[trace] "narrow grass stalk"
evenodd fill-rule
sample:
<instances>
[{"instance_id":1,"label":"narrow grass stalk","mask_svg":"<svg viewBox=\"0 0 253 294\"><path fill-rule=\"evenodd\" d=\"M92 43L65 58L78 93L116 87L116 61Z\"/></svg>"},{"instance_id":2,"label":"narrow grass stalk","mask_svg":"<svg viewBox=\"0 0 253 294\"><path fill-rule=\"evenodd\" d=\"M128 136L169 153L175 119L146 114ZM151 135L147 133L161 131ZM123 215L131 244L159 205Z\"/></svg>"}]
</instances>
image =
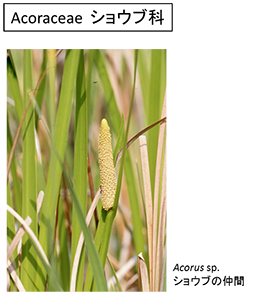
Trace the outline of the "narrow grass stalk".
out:
<instances>
[{"instance_id":1,"label":"narrow grass stalk","mask_svg":"<svg viewBox=\"0 0 253 294\"><path fill-rule=\"evenodd\" d=\"M3 240L4 242L8 242L8 244L11 244L13 237L14 239L15 233L15 225L13 217L10 215L5 211L3 211ZM3 161L4 169L5 171L5 167L8 160L8 130L9 126L8 115L8 110L4 109L3 114ZM10 187L9 178L7 175L6 177L3 181L3 203L8 205L13 206L11 195ZM18 250L14 249L13 256L15 260L17 256L17 251ZM13 283L11 283L11 291L14 291Z\"/></svg>"},{"instance_id":2,"label":"narrow grass stalk","mask_svg":"<svg viewBox=\"0 0 253 294\"><path fill-rule=\"evenodd\" d=\"M147 224L148 240L149 262L149 269L150 287L150 291L153 291L153 255L152 257L153 251L153 211L151 186L149 169L148 156L146 137L142 135L139 138L141 157L142 168L143 178L144 192L145 200L146 214Z\"/></svg>"},{"instance_id":3,"label":"narrow grass stalk","mask_svg":"<svg viewBox=\"0 0 253 294\"><path fill-rule=\"evenodd\" d=\"M23 170L22 215L24 219L28 214L32 220L31 228L37 236L37 227L36 194L36 175L35 146L34 125L35 119L33 106L31 104L25 117L23 128ZM26 290L29 291L34 291L34 280L36 272L36 256L34 248L31 248L31 244L26 235L22 239L22 262L21 279ZM24 111L30 100L30 92L33 87L32 54L32 50L24 50L24 61L23 66L24 78Z\"/></svg>"},{"instance_id":4,"label":"narrow grass stalk","mask_svg":"<svg viewBox=\"0 0 253 294\"><path fill-rule=\"evenodd\" d=\"M151 52L151 67L149 89L149 96L147 117L148 125L158 120L161 116L162 98L163 100L165 89L165 85L163 81L166 77L166 69L162 66L165 61L165 56L166 50L160 49L152 49ZM157 145L159 128L155 127L148 133L147 140L149 148L149 160L151 183L151 188L152 194L154 191L155 171L156 161L156 157L153 155L157 154ZM163 85L163 88L160 86Z\"/></svg>"},{"instance_id":5,"label":"narrow grass stalk","mask_svg":"<svg viewBox=\"0 0 253 294\"><path fill-rule=\"evenodd\" d=\"M41 108L46 89L46 78L44 78L45 72L47 72L47 49L44 49L43 52L43 59L41 67L40 77L39 78L39 82L41 79L41 82L35 86L38 88L34 90L36 91L36 95L34 91L34 96L37 96L36 97L36 101L37 101L39 107ZM36 131L38 128L38 124L39 118L36 112L35 114L35 125Z\"/></svg>"},{"instance_id":6,"label":"narrow grass stalk","mask_svg":"<svg viewBox=\"0 0 253 294\"><path fill-rule=\"evenodd\" d=\"M133 226L133 239L135 250L136 255L144 251L144 237L142 231L142 221L140 211L140 205L139 200L137 197L138 193L135 174L129 151L127 149L126 151L125 162L124 167L124 171L127 187L128 192L131 211L131 215Z\"/></svg>"},{"instance_id":7,"label":"narrow grass stalk","mask_svg":"<svg viewBox=\"0 0 253 294\"><path fill-rule=\"evenodd\" d=\"M16 167L16 160L14 157L14 159L11 163L10 169L12 177L13 185L13 197L11 201L17 212L21 214L22 212L21 208L22 204L22 196L21 198L22 193L22 189L19 178L18 177ZM11 152L12 144L12 140L10 128L8 118L8 114L7 117L7 148L8 156ZM7 176L8 178L8 173Z\"/></svg>"},{"instance_id":8,"label":"narrow grass stalk","mask_svg":"<svg viewBox=\"0 0 253 294\"><path fill-rule=\"evenodd\" d=\"M79 50L67 50L62 81L59 103L54 132L53 143L52 141L53 147L58 153L61 160L63 161L67 144L69 124L71 111L72 99L76 77L79 58ZM54 227L55 217L55 213L60 183L62 175L62 168L55 152L52 152L50 160L47 182L41 214L41 223L39 240L49 258L53 250ZM36 284L41 290L45 287L46 275L42 267L42 272L36 281Z\"/></svg>"},{"instance_id":9,"label":"narrow grass stalk","mask_svg":"<svg viewBox=\"0 0 253 294\"><path fill-rule=\"evenodd\" d=\"M113 278L109 279L107 283L107 287L110 288L110 287L115 285L116 284L120 292L122 292L123 291L119 280L118 276L113 267L108 257L107 256L107 260L113 273Z\"/></svg>"},{"instance_id":10,"label":"narrow grass stalk","mask_svg":"<svg viewBox=\"0 0 253 294\"><path fill-rule=\"evenodd\" d=\"M7 244L11 244L13 239L15 235L16 230L15 229L15 220L13 216L9 214L7 214ZM11 206L12 206L11 195L10 187L9 182L8 180L7 182L7 204ZM14 248L13 250L9 249L7 249L12 251L11 254L13 253L13 255L12 254L14 261L17 257L17 250L16 250L13 252ZM9 256L11 255L6 255Z\"/></svg>"},{"instance_id":11,"label":"narrow grass stalk","mask_svg":"<svg viewBox=\"0 0 253 294\"><path fill-rule=\"evenodd\" d=\"M37 205L39 205L41 206L39 207L37 206L37 213L38 215L38 210L40 210L42 203L40 204L40 201L44 201L43 200L44 194L45 188L46 184L44 170L44 162L42 162L42 157L40 140L39 139L36 129L35 130L35 137L36 155L36 163L37 171L36 169L37 175L37 186L36 188L37 194L39 190L42 193L39 193L37 199Z\"/></svg>"},{"instance_id":12,"label":"narrow grass stalk","mask_svg":"<svg viewBox=\"0 0 253 294\"><path fill-rule=\"evenodd\" d=\"M42 204L44 197L44 192L42 191L40 191L37 198L37 214L39 214Z\"/></svg>"},{"instance_id":13,"label":"narrow grass stalk","mask_svg":"<svg viewBox=\"0 0 253 294\"><path fill-rule=\"evenodd\" d=\"M146 118L146 123L148 123L148 117L147 117L150 100L149 99L150 78L149 63L148 65L147 60L150 60L151 50L146 50L142 49L140 50L139 51L139 60L138 71L140 79L140 85L142 90L143 102L145 110Z\"/></svg>"},{"instance_id":14,"label":"narrow grass stalk","mask_svg":"<svg viewBox=\"0 0 253 294\"><path fill-rule=\"evenodd\" d=\"M87 164L88 142L88 107L86 93L85 65L84 58L84 54L83 50L80 50L80 56L76 84L76 96L75 119L75 127L74 162L74 186L80 202L82 210L86 213L87 209ZM72 228L71 251L71 269L73 265L76 249L77 251L78 239L81 232L81 228L75 211L75 207L73 207L72 212ZM77 272L76 291L82 291L83 285L85 252L81 249L81 258L79 266L79 270Z\"/></svg>"},{"instance_id":15,"label":"narrow grass stalk","mask_svg":"<svg viewBox=\"0 0 253 294\"><path fill-rule=\"evenodd\" d=\"M131 258L118 270L118 271L114 273L113 277L108 280L107 284L108 286L112 283L111 282L115 285L117 281L117 286L119 282L136 264L137 260L136 256L135 256ZM107 258L108 262L109 261L111 267L112 267L111 263L108 257Z\"/></svg>"},{"instance_id":16,"label":"narrow grass stalk","mask_svg":"<svg viewBox=\"0 0 253 294\"><path fill-rule=\"evenodd\" d=\"M46 80L47 82L47 89L46 87L47 92L45 100L46 105L46 109L47 119L50 131L51 131L51 135L53 136L55 120L56 111L55 94L55 80L56 64L55 53L56 53L54 49L48 49L46 53L47 54L48 68L48 72ZM41 87L41 89L43 85L42 83Z\"/></svg>"},{"instance_id":17,"label":"narrow grass stalk","mask_svg":"<svg viewBox=\"0 0 253 294\"><path fill-rule=\"evenodd\" d=\"M58 212L58 239L60 251L59 252L59 257L57 261L58 264L59 274L61 278L61 284L64 291L69 291L70 283L70 269L69 248L69 243L66 225L66 219L64 213L64 201L61 200L63 199L59 199Z\"/></svg>"},{"instance_id":18,"label":"narrow grass stalk","mask_svg":"<svg viewBox=\"0 0 253 294\"><path fill-rule=\"evenodd\" d=\"M154 280L155 282L155 291L158 292L160 291L161 283L163 279L162 273L164 264L164 246L165 232L166 212L166 206L165 197L162 197L161 201L161 205L159 223L159 227L157 239L158 240L156 258L156 262L155 269L156 275Z\"/></svg>"},{"instance_id":19,"label":"narrow grass stalk","mask_svg":"<svg viewBox=\"0 0 253 294\"><path fill-rule=\"evenodd\" d=\"M156 247L157 249L157 240L160 241L157 238L157 225L159 213L158 212L159 197L160 181L161 172L162 160L163 150L165 135L165 129L166 125L165 123L161 123L159 131L158 142L157 150L156 169L155 175L154 194L154 199L153 220L153 271L153 275L154 291L158 291L160 278L156 270L157 252ZM166 116L166 93L165 93L162 112L161 118ZM166 165L165 159L164 161L164 165Z\"/></svg>"},{"instance_id":20,"label":"narrow grass stalk","mask_svg":"<svg viewBox=\"0 0 253 294\"><path fill-rule=\"evenodd\" d=\"M109 124L111 120L112 126L117 136L119 133L119 129L120 125L119 123L121 119L120 113L118 109L114 93L111 84L108 73L106 67L103 55L102 54L101 50L94 50L93 54L94 62L97 68L99 76L101 80L103 87L106 101L107 101L108 110L108 114L110 118Z\"/></svg>"},{"instance_id":21,"label":"narrow grass stalk","mask_svg":"<svg viewBox=\"0 0 253 294\"><path fill-rule=\"evenodd\" d=\"M163 262L162 269L160 283L159 293L160 292L164 291L163 290L164 276L165 271L166 259L166 243L165 246L163 248L163 259L162 264Z\"/></svg>"},{"instance_id":22,"label":"narrow grass stalk","mask_svg":"<svg viewBox=\"0 0 253 294\"><path fill-rule=\"evenodd\" d=\"M84 238L83 232L81 232L77 245L75 254L72 265L71 275L70 288L70 292L75 292L76 290L76 284L78 269L80 258L82 250L83 250Z\"/></svg>"},{"instance_id":23,"label":"narrow grass stalk","mask_svg":"<svg viewBox=\"0 0 253 294\"><path fill-rule=\"evenodd\" d=\"M139 291L148 292L152 290L149 287L149 280L148 276L147 267L144 259L142 255L142 253L141 252L138 256L138 277Z\"/></svg>"},{"instance_id":24,"label":"narrow grass stalk","mask_svg":"<svg viewBox=\"0 0 253 294\"><path fill-rule=\"evenodd\" d=\"M163 278L162 275L164 263L164 247L165 235L166 215L166 144L165 147L164 157L163 176L162 180L161 201L160 209L159 222L158 238L157 250L156 269L156 273L159 278L157 287L157 291L162 290L158 288L160 288L162 283Z\"/></svg>"},{"instance_id":25,"label":"narrow grass stalk","mask_svg":"<svg viewBox=\"0 0 253 294\"><path fill-rule=\"evenodd\" d=\"M18 115L19 121L20 122L22 118L23 112L23 98L21 94L19 85L18 81L15 67L13 61L11 50L9 50L9 55L7 58L7 77L11 92L13 100L15 101L15 107Z\"/></svg>"},{"instance_id":26,"label":"narrow grass stalk","mask_svg":"<svg viewBox=\"0 0 253 294\"><path fill-rule=\"evenodd\" d=\"M24 227L20 227L18 230L11 243L9 246L7 253L7 258L8 260L11 256L14 250L18 244L25 232L26 231L22 228ZM25 220L26 223L29 227L32 221L30 217L28 215Z\"/></svg>"},{"instance_id":27,"label":"narrow grass stalk","mask_svg":"<svg viewBox=\"0 0 253 294\"><path fill-rule=\"evenodd\" d=\"M88 50L88 63L87 68L86 85L86 92L87 106L88 104L90 109L91 99L91 88L92 80L91 82L92 77L93 65L93 60L94 50L90 49L92 50ZM87 112L87 118L88 124L90 121L90 114L88 110Z\"/></svg>"},{"instance_id":28,"label":"narrow grass stalk","mask_svg":"<svg viewBox=\"0 0 253 294\"><path fill-rule=\"evenodd\" d=\"M11 264L10 260L7 260L7 268L11 276L13 281L14 281L15 285L19 291L20 292L26 292L26 291L24 287L15 270L12 264Z\"/></svg>"},{"instance_id":29,"label":"narrow grass stalk","mask_svg":"<svg viewBox=\"0 0 253 294\"><path fill-rule=\"evenodd\" d=\"M134 170L132 163L130 154L128 150L126 150L125 158L124 163L124 173L126 181L129 198L130 205L131 209L131 219L133 226L132 233L133 231L133 241L136 255L139 253L144 251L144 237L142 233L142 221L140 211L140 207L138 199L135 197L138 195L135 175ZM117 140L117 143L114 151L115 165L116 166L120 159L123 153L123 147L120 151L119 149L123 144L122 139L123 141L123 135L121 139ZM126 149L130 146L138 137L137 135L130 139L127 143ZM124 122L122 119L120 130L120 134L123 133L121 128L124 127Z\"/></svg>"}]
</instances>

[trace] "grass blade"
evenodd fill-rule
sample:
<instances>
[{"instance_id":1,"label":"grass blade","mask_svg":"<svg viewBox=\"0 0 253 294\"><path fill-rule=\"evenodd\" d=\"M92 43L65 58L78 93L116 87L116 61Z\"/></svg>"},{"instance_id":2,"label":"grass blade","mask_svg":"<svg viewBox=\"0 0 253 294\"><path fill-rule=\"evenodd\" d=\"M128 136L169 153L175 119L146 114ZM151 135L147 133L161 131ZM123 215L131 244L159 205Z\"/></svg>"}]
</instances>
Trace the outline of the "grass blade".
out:
<instances>
[{"instance_id":1,"label":"grass blade","mask_svg":"<svg viewBox=\"0 0 253 294\"><path fill-rule=\"evenodd\" d=\"M137 260L136 256L135 256L131 258L127 261L115 272L115 271L107 255L107 259L109 263L113 273L113 277L108 280L107 284L110 285L111 283L111 281L113 285L114 283L115 285L115 281L120 291L122 291L122 288L119 281L125 276L127 275L132 268L136 265L137 261Z\"/></svg>"},{"instance_id":2,"label":"grass blade","mask_svg":"<svg viewBox=\"0 0 253 294\"><path fill-rule=\"evenodd\" d=\"M70 292L75 292L76 288L76 282L77 278L78 270L81 254L83 252L84 236L82 231L81 233L77 244L76 251L74 256L73 263L71 269L71 279L70 288ZM87 221L86 222L87 224Z\"/></svg>"},{"instance_id":3,"label":"grass blade","mask_svg":"<svg viewBox=\"0 0 253 294\"><path fill-rule=\"evenodd\" d=\"M159 227L157 241L158 239L157 250L156 269L155 285L157 290L158 291L159 291L163 284L163 278L164 272L163 274L165 264L164 253L164 247L165 233L166 213L166 201L164 196L162 199L160 212Z\"/></svg>"},{"instance_id":4,"label":"grass blade","mask_svg":"<svg viewBox=\"0 0 253 294\"><path fill-rule=\"evenodd\" d=\"M149 281L147 267L144 259L142 255L142 253L141 252L138 256L138 275L139 291L148 292L150 291L149 285Z\"/></svg>"},{"instance_id":5,"label":"grass blade","mask_svg":"<svg viewBox=\"0 0 253 294\"><path fill-rule=\"evenodd\" d=\"M35 148L34 125L34 111L31 104L24 119L23 130L23 182L22 215L24 219L28 214L32 220L31 228L37 236L37 227L36 194L36 173ZM34 279L36 272L36 254L34 248L31 248L31 243L26 235L22 239L22 262L21 279L24 286L27 291L33 291L34 287ZM23 74L24 78L24 111L30 99L29 95L33 87L32 55L32 50L25 49L24 52Z\"/></svg>"},{"instance_id":6,"label":"grass blade","mask_svg":"<svg viewBox=\"0 0 253 294\"><path fill-rule=\"evenodd\" d=\"M149 89L149 99L147 116L147 120L148 124L150 124L158 120L161 116L161 108L165 90L165 83L161 81L166 80L166 73L165 69L161 64L166 63L165 56L166 50L158 50L156 49L151 51L151 69ZM159 128L158 126L149 131L147 139L148 144L149 148L149 164L150 170L151 188L152 194L154 190L155 171L156 161L156 157L154 157L154 154L157 154L157 145ZM162 90L161 88L161 84L164 85Z\"/></svg>"},{"instance_id":7,"label":"grass blade","mask_svg":"<svg viewBox=\"0 0 253 294\"><path fill-rule=\"evenodd\" d=\"M99 76L103 86L105 98L107 103L108 111L108 115L110 119L111 120L107 122L112 122L111 126L112 126L116 134L117 135L118 135L120 126L121 116L118 109L114 94L109 78L105 64L105 63L101 50L94 50L94 56L93 54L94 61L98 71Z\"/></svg>"},{"instance_id":8,"label":"grass blade","mask_svg":"<svg viewBox=\"0 0 253 294\"><path fill-rule=\"evenodd\" d=\"M46 88L46 79L42 79L41 83L39 84L37 89L36 92L36 100L38 104L39 107L41 108L45 92ZM43 51L43 59L41 67L41 71L40 75L39 80L43 77L45 70L46 72L47 66L47 51L45 48ZM38 120L39 118L36 112L35 117L35 121L36 131L38 126Z\"/></svg>"},{"instance_id":9,"label":"grass blade","mask_svg":"<svg viewBox=\"0 0 253 294\"><path fill-rule=\"evenodd\" d=\"M80 58L77 76L76 87L76 102L75 125L74 165L74 186L80 202L82 210L86 213L87 207L87 169L88 135L88 118L87 114L88 110L87 104L86 93L84 53L82 49L80 52ZM73 207L72 215L72 229L71 252L71 268L73 268L73 264L75 253L77 248L78 240L81 230L75 210L75 207ZM84 250L82 250L78 273L77 274L77 279L76 290L81 292L83 287L84 265Z\"/></svg>"},{"instance_id":10,"label":"grass blade","mask_svg":"<svg viewBox=\"0 0 253 294\"><path fill-rule=\"evenodd\" d=\"M12 177L13 185L13 195L14 193L13 202L14 202L13 205L18 213L21 214L21 208L22 202L21 204L22 194L22 190L19 178L18 178L16 166L16 162L15 158L14 158L11 163L11 164L10 168ZM7 147L8 155L10 154L12 146L13 146L11 134L9 125L8 116L7 114Z\"/></svg>"},{"instance_id":11,"label":"grass blade","mask_svg":"<svg viewBox=\"0 0 253 294\"><path fill-rule=\"evenodd\" d=\"M136 182L134 170L131 159L130 154L128 150L126 150L124 169L124 170L127 186L131 211L132 222L133 226L133 240L136 254L137 256L140 252L144 252L144 236L142 232L143 223L142 222L141 215L140 211L141 211L139 202Z\"/></svg>"},{"instance_id":12,"label":"grass blade","mask_svg":"<svg viewBox=\"0 0 253 294\"><path fill-rule=\"evenodd\" d=\"M124 292L123 291L118 278L116 273L108 257L107 256L107 260L113 273L114 279L115 277L116 284L120 292ZM111 284L110 281L107 283L108 285L107 284L108 288Z\"/></svg>"},{"instance_id":13,"label":"grass blade","mask_svg":"<svg viewBox=\"0 0 253 294\"><path fill-rule=\"evenodd\" d=\"M7 78L10 88L13 100L15 101L15 107L18 115L19 121L20 123L23 113L23 99L21 94L17 76L15 67L12 56L11 50L9 50L9 55L7 58Z\"/></svg>"},{"instance_id":14,"label":"grass blade","mask_svg":"<svg viewBox=\"0 0 253 294\"><path fill-rule=\"evenodd\" d=\"M163 292L164 286L163 282L164 284L165 265L166 263L166 244L163 248L163 254L162 267L161 272L160 285L159 292Z\"/></svg>"},{"instance_id":15,"label":"grass blade","mask_svg":"<svg viewBox=\"0 0 253 294\"><path fill-rule=\"evenodd\" d=\"M148 113L149 105L149 97L150 77L150 66L151 65L146 62L150 60L151 50L145 50L141 49L143 50L139 50L139 60L138 71L140 79L140 83L142 91L143 100L145 109L145 111L146 117ZM148 122L148 117L147 117L146 118L146 125Z\"/></svg>"},{"instance_id":16,"label":"grass blade","mask_svg":"<svg viewBox=\"0 0 253 294\"><path fill-rule=\"evenodd\" d=\"M3 211L3 241L8 243L6 244L11 244L13 237L14 239L15 233L15 225L13 217L10 215L5 211ZM3 155L4 173L5 171L5 167L8 160L8 130L9 126L8 115L8 110L4 109L3 114ZM12 206L11 194L9 181L9 177L7 177L3 182L3 203ZM17 255L17 251L15 247L13 254L13 258L16 259ZM14 291L14 286L12 282L11 283L11 291Z\"/></svg>"},{"instance_id":17,"label":"grass blade","mask_svg":"<svg viewBox=\"0 0 253 294\"><path fill-rule=\"evenodd\" d=\"M55 56L56 50L52 49L48 49L46 53L48 62L48 74L46 79L44 79L40 85L40 88L44 88L43 87L46 81L47 85L46 92L47 90L45 102L46 104L46 108L47 120L49 128L51 132L52 137L53 136L55 120L56 107L55 98L55 86L56 64L56 60ZM37 101L38 105L40 106L39 101Z\"/></svg>"},{"instance_id":18,"label":"grass blade","mask_svg":"<svg viewBox=\"0 0 253 294\"><path fill-rule=\"evenodd\" d=\"M157 244L157 239L159 243L159 238L157 235L157 224L159 215L158 211L159 201L160 179L162 163L163 149L164 145L165 133L165 129L166 125L167 124L163 123L160 125L158 141L157 153L156 166L155 176L154 197L153 222L153 266L153 275L154 291L158 291L159 287L159 284L160 276L157 271L156 264L157 259L159 259L155 257L160 253L156 250ZM163 104L164 103L162 111L162 117L166 116L166 95L165 93L164 100ZM164 157L163 162L164 162L164 166L166 166L166 162ZM163 209L162 205L159 207ZM165 206L166 208L166 203Z\"/></svg>"},{"instance_id":19,"label":"grass blade","mask_svg":"<svg viewBox=\"0 0 253 294\"><path fill-rule=\"evenodd\" d=\"M148 155L146 137L142 135L139 138L141 156L142 170L143 176L144 194L145 198L146 214L147 225L148 239L149 262L149 273L150 281L150 291L153 291L153 255L152 257L153 251L153 218L152 199L151 186L149 170Z\"/></svg>"},{"instance_id":20,"label":"grass blade","mask_svg":"<svg viewBox=\"0 0 253 294\"><path fill-rule=\"evenodd\" d=\"M59 200L58 219L58 224L59 244L60 249L59 258L59 263L58 261L59 267L59 271L61 275L61 277L62 287L64 291L69 291L70 279L70 265L68 247L68 241L67 230L65 224L65 219L63 209L63 203L62 199Z\"/></svg>"},{"instance_id":21,"label":"grass blade","mask_svg":"<svg viewBox=\"0 0 253 294\"><path fill-rule=\"evenodd\" d=\"M79 50L67 50L62 81L59 103L52 144L59 154L60 159L63 161L67 144L69 123L71 111L72 99L76 77L79 58ZM55 213L62 172L62 168L55 152L52 152L50 160L47 182L43 204L41 210L41 224L39 240L47 255L49 258L53 250L54 226L55 217ZM43 289L46 281L46 273L43 271L36 281L36 285L38 285L39 289Z\"/></svg>"}]
</instances>

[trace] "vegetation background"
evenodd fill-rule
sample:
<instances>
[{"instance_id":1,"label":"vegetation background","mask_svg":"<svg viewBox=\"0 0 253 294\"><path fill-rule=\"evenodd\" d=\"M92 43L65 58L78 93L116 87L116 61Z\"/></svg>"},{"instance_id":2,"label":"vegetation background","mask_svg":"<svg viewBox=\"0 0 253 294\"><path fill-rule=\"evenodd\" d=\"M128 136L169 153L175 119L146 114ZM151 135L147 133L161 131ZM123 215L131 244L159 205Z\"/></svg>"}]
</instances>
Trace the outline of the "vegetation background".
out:
<instances>
[{"instance_id":1,"label":"vegetation background","mask_svg":"<svg viewBox=\"0 0 253 294\"><path fill-rule=\"evenodd\" d=\"M166 82L166 50L53 50L7 50L7 150L8 154L7 173L7 202L8 206L7 221L7 288L11 291L19 290L34 291L97 291L136 291L141 290L166 291L166 156L165 152ZM102 118L106 118L111 130L114 161L116 165L117 185L114 207L107 212L102 209L100 197L100 181L98 161L98 140L99 128ZM142 252L143 256L137 256Z\"/></svg>"}]
</instances>

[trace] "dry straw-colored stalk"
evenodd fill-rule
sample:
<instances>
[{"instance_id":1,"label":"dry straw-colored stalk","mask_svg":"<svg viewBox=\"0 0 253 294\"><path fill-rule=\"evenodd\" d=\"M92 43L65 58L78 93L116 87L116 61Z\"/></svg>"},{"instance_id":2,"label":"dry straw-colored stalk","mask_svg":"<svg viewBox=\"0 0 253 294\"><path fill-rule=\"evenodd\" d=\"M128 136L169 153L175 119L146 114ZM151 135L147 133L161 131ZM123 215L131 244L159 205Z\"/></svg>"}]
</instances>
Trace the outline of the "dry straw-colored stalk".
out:
<instances>
[{"instance_id":1,"label":"dry straw-colored stalk","mask_svg":"<svg viewBox=\"0 0 253 294\"><path fill-rule=\"evenodd\" d=\"M99 161L100 177L102 196L102 203L103 209L108 210L113 207L116 190L116 179L115 170L113 162L113 157L111 141L111 136L109 127L106 119L102 119L101 124L99 135L98 145L99 157Z\"/></svg>"},{"instance_id":2,"label":"dry straw-colored stalk","mask_svg":"<svg viewBox=\"0 0 253 294\"><path fill-rule=\"evenodd\" d=\"M18 222L20 222L24 229L29 235L33 240L37 247L38 251L40 251L40 252L45 263L49 266L50 266L50 264L46 255L41 245L36 236L32 230L27 224L23 218L12 208L8 205L7 206L7 211L11 213Z\"/></svg>"},{"instance_id":3,"label":"dry straw-colored stalk","mask_svg":"<svg viewBox=\"0 0 253 294\"><path fill-rule=\"evenodd\" d=\"M147 224L148 242L149 262L149 281L150 291L161 291L162 283L163 280L164 254L165 226L166 220L166 149L164 152L164 156L163 171L162 168L162 164L165 136L165 119L160 119L160 126L157 150L156 171L155 176L154 199L154 204L152 198L149 169L147 145L145 136L139 136L143 179ZM165 93L162 114L162 118L166 118L166 91ZM160 209L159 206L159 194L161 179L162 176L162 186L160 198Z\"/></svg>"},{"instance_id":4,"label":"dry straw-colored stalk","mask_svg":"<svg viewBox=\"0 0 253 294\"><path fill-rule=\"evenodd\" d=\"M21 226L18 230L11 243L8 249L7 254L7 258L8 260L11 256L16 247L21 239L25 232L24 228ZM26 223L29 227L32 222L31 218L28 215L25 220Z\"/></svg>"},{"instance_id":5,"label":"dry straw-colored stalk","mask_svg":"<svg viewBox=\"0 0 253 294\"><path fill-rule=\"evenodd\" d=\"M153 261L152 262L153 256L153 211L151 186L150 177L147 146L146 137L146 136L141 135L139 138L140 147L141 159L143 177L144 193L145 199L146 215L147 223L148 241L149 261L150 265L149 269L150 279L150 291L153 291L153 265L152 267Z\"/></svg>"},{"instance_id":6,"label":"dry straw-colored stalk","mask_svg":"<svg viewBox=\"0 0 253 294\"><path fill-rule=\"evenodd\" d=\"M159 213L159 197L160 181L162 169L162 160L165 137L166 122L162 122L160 126L159 133L157 151L156 169L155 173L154 194L153 222L153 279L154 291L159 291L159 285L161 278L161 271L156 267L161 265L156 262L163 256L163 251L162 247L157 247L157 242L161 245L164 241L164 235L162 234L158 235L157 229L158 225L160 228L160 220L158 223L158 217L160 212L166 213L166 200L163 204L161 199L160 209ZM165 92L161 118L166 116L166 90ZM164 169L162 175L166 182L166 160L164 155Z\"/></svg>"},{"instance_id":7,"label":"dry straw-colored stalk","mask_svg":"<svg viewBox=\"0 0 253 294\"><path fill-rule=\"evenodd\" d=\"M147 267L144 259L142 254L141 252L138 256L138 277L139 291L148 292L150 291L149 284L149 280L148 276Z\"/></svg>"},{"instance_id":8,"label":"dry straw-colored stalk","mask_svg":"<svg viewBox=\"0 0 253 294\"><path fill-rule=\"evenodd\" d=\"M42 191L40 191L37 198L37 214L39 214L42 204L44 197L44 192Z\"/></svg>"},{"instance_id":9,"label":"dry straw-colored stalk","mask_svg":"<svg viewBox=\"0 0 253 294\"><path fill-rule=\"evenodd\" d=\"M124 276L134 267L137 261L136 256L134 256L128 260L116 273L116 275L119 281L121 281ZM111 284L116 285L116 280L114 276L107 281L107 284L108 288L109 288Z\"/></svg>"},{"instance_id":10,"label":"dry straw-colored stalk","mask_svg":"<svg viewBox=\"0 0 253 294\"><path fill-rule=\"evenodd\" d=\"M25 289L16 272L9 259L7 261L7 268L13 280L15 285L19 291L20 292L25 292Z\"/></svg>"}]
</instances>

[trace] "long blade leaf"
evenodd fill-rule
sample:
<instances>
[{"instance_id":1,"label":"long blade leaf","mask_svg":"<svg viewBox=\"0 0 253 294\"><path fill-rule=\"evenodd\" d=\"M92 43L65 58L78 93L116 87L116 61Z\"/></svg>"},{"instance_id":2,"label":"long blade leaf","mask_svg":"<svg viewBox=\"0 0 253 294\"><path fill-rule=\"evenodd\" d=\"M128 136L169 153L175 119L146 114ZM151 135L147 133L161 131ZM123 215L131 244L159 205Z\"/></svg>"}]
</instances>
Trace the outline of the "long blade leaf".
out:
<instances>
[{"instance_id":1,"label":"long blade leaf","mask_svg":"<svg viewBox=\"0 0 253 294\"><path fill-rule=\"evenodd\" d=\"M52 144L59 154L61 160L63 161L65 153L68 137L68 131L71 111L72 99L76 77L79 58L79 50L67 50L66 55L59 102L56 121L54 131L53 141ZM42 207L40 234L39 239L48 257L53 253L53 246L55 213L62 172L62 168L55 153L51 153L47 182L44 199ZM43 273L37 278L36 283L40 289L44 289L46 278L46 273L42 270Z\"/></svg>"}]
</instances>

